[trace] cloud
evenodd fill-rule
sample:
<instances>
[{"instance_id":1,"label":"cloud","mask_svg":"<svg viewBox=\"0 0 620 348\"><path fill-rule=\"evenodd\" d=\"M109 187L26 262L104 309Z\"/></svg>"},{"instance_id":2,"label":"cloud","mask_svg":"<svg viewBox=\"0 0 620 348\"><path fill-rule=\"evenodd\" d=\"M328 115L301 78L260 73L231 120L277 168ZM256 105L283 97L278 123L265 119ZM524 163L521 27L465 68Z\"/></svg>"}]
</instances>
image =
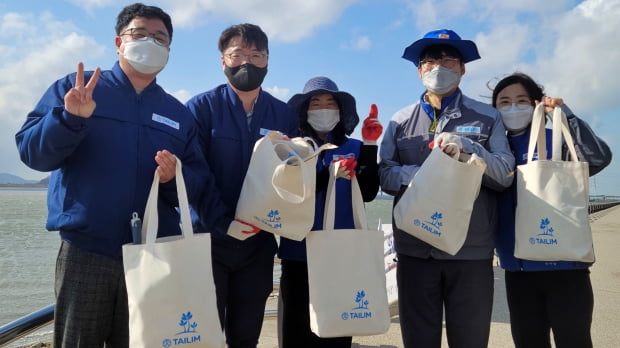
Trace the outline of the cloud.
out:
<instances>
[{"instance_id":1,"label":"cloud","mask_svg":"<svg viewBox=\"0 0 620 348\"><path fill-rule=\"evenodd\" d=\"M276 40L286 42L297 42L312 35L320 27L335 22L346 8L362 0L311 0L292 0L288 1L276 0L249 1L245 0L230 0L226 1L210 0L155 0L149 4L160 7L170 14L174 21L175 28L196 28L215 21L233 23L250 22L259 25L267 34L270 40ZM68 1L90 13L97 9L108 7L121 7L124 3L119 0L70 0Z\"/></svg>"},{"instance_id":2,"label":"cloud","mask_svg":"<svg viewBox=\"0 0 620 348\"><path fill-rule=\"evenodd\" d=\"M77 62L94 60L103 55L105 50L102 46L96 44L93 38L78 34L74 25L69 22L55 20L51 14L45 12L40 14L26 14L8 13L0 17L0 56L2 60L0 67L0 139L1 156L18 159L15 148L14 135L25 121L27 113L32 109L47 87L62 75L76 70ZM19 45L8 43L4 45L4 40L15 41L14 35L19 35ZM19 170L12 168L2 169L16 173L22 172L25 167ZM16 167L19 161L7 161Z\"/></svg>"},{"instance_id":3,"label":"cloud","mask_svg":"<svg viewBox=\"0 0 620 348\"><path fill-rule=\"evenodd\" d=\"M289 98L290 93L290 89L276 86L272 86L274 87L265 87L265 90L273 96L285 102L287 102Z\"/></svg>"},{"instance_id":4,"label":"cloud","mask_svg":"<svg viewBox=\"0 0 620 348\"><path fill-rule=\"evenodd\" d=\"M318 28L324 25L335 22L346 8L361 0L341 0L337 1L329 0L293 0L289 1L273 0L254 1L238 0L219 1L213 0L188 0L184 1L170 0L159 1L175 20L175 26L182 27L193 27L204 24L209 21L219 21L226 20L236 22L249 22L259 25L267 34L270 40L276 40L286 42L295 42L308 37Z\"/></svg>"},{"instance_id":5,"label":"cloud","mask_svg":"<svg viewBox=\"0 0 620 348\"><path fill-rule=\"evenodd\" d=\"M365 51L370 49L372 45L372 43L369 37L367 36L360 36L354 40L353 48L357 50L361 50Z\"/></svg>"},{"instance_id":6,"label":"cloud","mask_svg":"<svg viewBox=\"0 0 620 348\"><path fill-rule=\"evenodd\" d=\"M620 64L620 52L617 48L617 39L620 35L620 25L618 21L620 17L620 1L589 0L584 2L570 12L551 22L550 29L552 35L557 38L550 55L545 57L539 57L535 64L542 79L548 81L545 85L547 91L561 96L570 101L572 107L583 111L595 109L604 110L617 106L617 92L620 88Z\"/></svg>"},{"instance_id":7,"label":"cloud","mask_svg":"<svg viewBox=\"0 0 620 348\"><path fill-rule=\"evenodd\" d=\"M620 1L587 0L572 8L566 6L566 2L555 2L534 7L522 7L516 2L491 2L485 16L489 22L489 29L480 30L472 39L477 45L483 59L466 64L467 71L462 84L465 93L482 100L480 96L490 96L490 91L486 86L488 82L494 83L506 75L516 71L527 73L544 86L548 94L563 98L578 115L607 112L617 107L616 94L620 87L620 64L620 52L615 45L615 39L620 37ZM436 11L441 10L450 3L459 3L459 1L438 1ZM481 7L481 1L472 1L473 8ZM458 15L456 9L447 14Z\"/></svg>"},{"instance_id":8,"label":"cloud","mask_svg":"<svg viewBox=\"0 0 620 348\"><path fill-rule=\"evenodd\" d=\"M193 97L193 93L187 90L183 89L175 91L165 91L172 95L176 98L181 102L184 103L192 97Z\"/></svg>"}]
</instances>

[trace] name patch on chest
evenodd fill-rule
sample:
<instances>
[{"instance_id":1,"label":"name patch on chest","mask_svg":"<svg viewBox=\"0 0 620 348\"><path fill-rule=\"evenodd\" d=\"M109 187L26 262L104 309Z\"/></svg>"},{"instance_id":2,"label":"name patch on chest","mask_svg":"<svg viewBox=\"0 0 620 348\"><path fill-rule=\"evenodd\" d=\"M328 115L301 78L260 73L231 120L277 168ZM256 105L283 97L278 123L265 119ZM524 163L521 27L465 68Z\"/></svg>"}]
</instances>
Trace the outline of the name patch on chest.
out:
<instances>
[{"instance_id":1,"label":"name patch on chest","mask_svg":"<svg viewBox=\"0 0 620 348\"><path fill-rule=\"evenodd\" d=\"M456 132L459 133L471 133L480 134L481 132L481 131L480 127L476 126L457 126L456 128Z\"/></svg>"},{"instance_id":2,"label":"name patch on chest","mask_svg":"<svg viewBox=\"0 0 620 348\"><path fill-rule=\"evenodd\" d=\"M153 121L164 124L175 129L179 130L180 126L179 122L177 122L168 118L164 116L153 113L152 118Z\"/></svg>"}]
</instances>

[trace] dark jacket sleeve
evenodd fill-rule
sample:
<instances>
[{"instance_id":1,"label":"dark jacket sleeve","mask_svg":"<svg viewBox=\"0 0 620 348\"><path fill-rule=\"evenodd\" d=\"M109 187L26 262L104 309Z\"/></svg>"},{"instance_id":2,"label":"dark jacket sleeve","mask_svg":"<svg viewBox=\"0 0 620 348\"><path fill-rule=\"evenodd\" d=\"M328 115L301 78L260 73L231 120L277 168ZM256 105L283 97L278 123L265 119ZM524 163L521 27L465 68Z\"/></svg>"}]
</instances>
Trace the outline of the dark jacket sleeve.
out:
<instances>
[{"instance_id":1,"label":"dark jacket sleeve","mask_svg":"<svg viewBox=\"0 0 620 348\"><path fill-rule=\"evenodd\" d=\"M569 125L570 130L575 146L576 153L580 161L585 161L589 163L589 175L593 176L608 166L612 159L612 154L610 148L601 138L597 137L593 131L586 122L582 120L573 114L568 107L563 106L563 110L565 111ZM564 142L563 149L563 155L566 160L569 158L569 150Z\"/></svg>"},{"instance_id":2,"label":"dark jacket sleeve","mask_svg":"<svg viewBox=\"0 0 620 348\"><path fill-rule=\"evenodd\" d=\"M378 192L380 182L379 178L377 158L378 149L378 145L361 145L360 152L356 169L356 174L364 202L369 202L375 199Z\"/></svg>"}]
</instances>

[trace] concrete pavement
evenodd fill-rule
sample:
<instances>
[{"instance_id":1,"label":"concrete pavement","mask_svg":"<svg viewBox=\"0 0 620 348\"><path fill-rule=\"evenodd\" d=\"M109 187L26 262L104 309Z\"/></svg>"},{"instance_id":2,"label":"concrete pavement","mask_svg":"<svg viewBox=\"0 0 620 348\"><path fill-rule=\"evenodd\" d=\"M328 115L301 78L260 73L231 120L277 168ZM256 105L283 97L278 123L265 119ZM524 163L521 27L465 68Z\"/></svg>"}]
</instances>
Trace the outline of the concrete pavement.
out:
<instances>
[{"instance_id":1,"label":"concrete pavement","mask_svg":"<svg viewBox=\"0 0 620 348\"><path fill-rule=\"evenodd\" d=\"M593 317L592 332L594 347L601 348L620 348L620 205L594 214L590 216L597 262L591 267L591 276L595 301ZM506 348L514 346L511 338L508 309L506 303L503 270L495 266L495 295L490 337L488 347ZM398 317L394 317L389 331L381 335L358 337L354 337L352 348L403 348ZM268 318L264 323L258 348L278 348L277 331L277 320ZM273 309L277 308L277 297L269 299L267 307ZM444 329L443 347L448 347Z\"/></svg>"}]
</instances>

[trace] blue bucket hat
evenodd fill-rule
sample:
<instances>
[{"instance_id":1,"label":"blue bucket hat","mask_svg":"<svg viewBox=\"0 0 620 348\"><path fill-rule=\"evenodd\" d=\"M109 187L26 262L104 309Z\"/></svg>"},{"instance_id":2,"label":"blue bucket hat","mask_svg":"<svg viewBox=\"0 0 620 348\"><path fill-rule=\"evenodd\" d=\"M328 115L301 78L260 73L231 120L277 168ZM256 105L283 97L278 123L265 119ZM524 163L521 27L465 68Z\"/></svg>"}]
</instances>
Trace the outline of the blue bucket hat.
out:
<instances>
[{"instance_id":1,"label":"blue bucket hat","mask_svg":"<svg viewBox=\"0 0 620 348\"><path fill-rule=\"evenodd\" d=\"M320 76L308 80L304 87L303 92L292 96L288 102L288 104L298 115L302 106L302 105L312 97L316 95L325 94L330 94L334 95L338 102L340 111L340 120L347 135L351 135L351 134L359 122L359 117L356 110L356 102L354 97L347 92L339 91L336 83L326 77Z\"/></svg>"},{"instance_id":2,"label":"blue bucket hat","mask_svg":"<svg viewBox=\"0 0 620 348\"><path fill-rule=\"evenodd\" d=\"M416 67L419 65L420 56L427 47L435 45L446 45L451 46L458 50L461 54L463 63L467 63L474 60L480 59L480 55L474 42L469 40L462 40L458 34L451 30L445 29L441 29L427 32L423 38L416 41L406 48L403 54L402 58L406 59L414 63Z\"/></svg>"}]
</instances>

